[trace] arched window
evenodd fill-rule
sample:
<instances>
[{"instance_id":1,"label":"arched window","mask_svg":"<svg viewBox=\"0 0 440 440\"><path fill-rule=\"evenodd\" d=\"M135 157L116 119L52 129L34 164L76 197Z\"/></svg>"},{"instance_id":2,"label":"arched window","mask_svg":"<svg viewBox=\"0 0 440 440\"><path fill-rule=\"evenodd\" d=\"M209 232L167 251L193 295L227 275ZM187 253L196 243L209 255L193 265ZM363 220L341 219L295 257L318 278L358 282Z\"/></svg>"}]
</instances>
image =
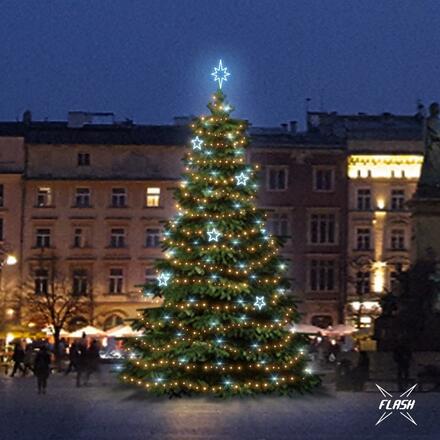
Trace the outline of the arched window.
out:
<instances>
[{"instance_id":1,"label":"arched window","mask_svg":"<svg viewBox=\"0 0 440 440\"><path fill-rule=\"evenodd\" d=\"M120 325L124 324L124 319L118 315L114 314L111 315L105 319L104 323L103 328L105 331Z\"/></svg>"},{"instance_id":2,"label":"arched window","mask_svg":"<svg viewBox=\"0 0 440 440\"><path fill-rule=\"evenodd\" d=\"M79 316L72 318L68 323L68 330L72 332L77 330L88 325L88 321L84 317Z\"/></svg>"},{"instance_id":3,"label":"arched window","mask_svg":"<svg viewBox=\"0 0 440 440\"><path fill-rule=\"evenodd\" d=\"M333 320L331 316L327 315L316 315L312 317L311 322L312 325L325 329L333 324Z\"/></svg>"}]
</instances>

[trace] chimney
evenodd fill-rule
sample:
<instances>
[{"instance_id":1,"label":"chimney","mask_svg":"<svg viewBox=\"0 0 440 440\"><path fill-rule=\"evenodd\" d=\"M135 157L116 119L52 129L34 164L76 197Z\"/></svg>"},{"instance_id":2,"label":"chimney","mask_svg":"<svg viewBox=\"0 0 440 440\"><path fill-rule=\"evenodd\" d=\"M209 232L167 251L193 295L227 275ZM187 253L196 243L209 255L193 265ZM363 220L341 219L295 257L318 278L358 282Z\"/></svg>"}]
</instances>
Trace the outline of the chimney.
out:
<instances>
[{"instance_id":1,"label":"chimney","mask_svg":"<svg viewBox=\"0 0 440 440\"><path fill-rule=\"evenodd\" d=\"M290 125L289 130L292 134L296 134L297 132L298 126L298 122L294 120L293 120L288 124Z\"/></svg>"},{"instance_id":2,"label":"chimney","mask_svg":"<svg viewBox=\"0 0 440 440\"><path fill-rule=\"evenodd\" d=\"M25 110L22 116L22 122L27 125L29 125L32 121L32 114L30 110Z\"/></svg>"},{"instance_id":3,"label":"chimney","mask_svg":"<svg viewBox=\"0 0 440 440\"><path fill-rule=\"evenodd\" d=\"M286 132L288 131L288 125L287 123L284 123L280 124L282 128L283 131Z\"/></svg>"}]
</instances>

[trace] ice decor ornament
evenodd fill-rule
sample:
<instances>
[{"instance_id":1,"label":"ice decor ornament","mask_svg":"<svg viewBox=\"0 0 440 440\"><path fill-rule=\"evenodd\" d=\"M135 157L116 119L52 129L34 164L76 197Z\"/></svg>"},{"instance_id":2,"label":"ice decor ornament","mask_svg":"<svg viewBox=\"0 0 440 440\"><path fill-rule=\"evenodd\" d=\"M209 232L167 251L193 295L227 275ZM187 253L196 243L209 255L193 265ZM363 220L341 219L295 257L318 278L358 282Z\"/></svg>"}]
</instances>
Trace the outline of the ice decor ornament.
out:
<instances>
[{"instance_id":1,"label":"ice decor ornament","mask_svg":"<svg viewBox=\"0 0 440 440\"><path fill-rule=\"evenodd\" d=\"M201 148L203 144L203 140L201 140L197 135L195 138L191 140L192 146L193 146L193 150L201 150Z\"/></svg>"},{"instance_id":2,"label":"ice decor ornament","mask_svg":"<svg viewBox=\"0 0 440 440\"><path fill-rule=\"evenodd\" d=\"M300 334L288 332L289 327L298 320L298 312L288 292L289 284L285 277L286 265L278 253L279 243L266 228L266 213L256 207L258 165L246 164L247 122L231 117L232 109L221 89L229 74L221 61L212 74L219 86L208 105L209 113L194 120L191 126L192 132L185 155L181 182L174 192L176 215L165 224L162 242L163 258L156 261L157 278L144 286L153 297L162 299L161 306L140 311L132 326L144 335L126 341L130 351L120 378L126 383L138 386L148 392L173 396L207 393L222 396L244 395L275 392L281 394L309 390L320 381L316 376L307 374L306 342Z\"/></svg>"}]
</instances>

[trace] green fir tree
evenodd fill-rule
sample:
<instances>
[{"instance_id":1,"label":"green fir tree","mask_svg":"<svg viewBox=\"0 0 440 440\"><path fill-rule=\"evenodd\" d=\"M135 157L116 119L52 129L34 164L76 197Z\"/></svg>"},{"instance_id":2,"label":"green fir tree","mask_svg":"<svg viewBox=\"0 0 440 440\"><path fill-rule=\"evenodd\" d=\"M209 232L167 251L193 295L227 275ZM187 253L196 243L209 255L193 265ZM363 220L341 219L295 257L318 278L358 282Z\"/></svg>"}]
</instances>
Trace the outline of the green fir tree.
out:
<instances>
[{"instance_id":1,"label":"green fir tree","mask_svg":"<svg viewBox=\"0 0 440 440\"><path fill-rule=\"evenodd\" d=\"M151 393L176 395L205 393L222 396L277 392L283 394L310 389L319 383L319 378L307 370L306 343L302 336L289 332L289 326L298 320L298 313L288 292L289 285L284 275L287 265L278 255L279 242L266 231L264 211L256 208L258 166L246 164L245 151L249 141L246 135L247 125L245 121L231 118L232 108L227 102L220 85L208 106L211 115L197 118L191 126L194 134L184 159L184 172L180 187L175 192L177 215L166 224L163 243L165 258L157 262L157 281L146 287L146 294L163 297L163 306L156 309L145 309L133 325L134 329L143 330L144 335L131 341L130 346L132 353L121 375L123 382L135 384Z\"/></svg>"}]
</instances>

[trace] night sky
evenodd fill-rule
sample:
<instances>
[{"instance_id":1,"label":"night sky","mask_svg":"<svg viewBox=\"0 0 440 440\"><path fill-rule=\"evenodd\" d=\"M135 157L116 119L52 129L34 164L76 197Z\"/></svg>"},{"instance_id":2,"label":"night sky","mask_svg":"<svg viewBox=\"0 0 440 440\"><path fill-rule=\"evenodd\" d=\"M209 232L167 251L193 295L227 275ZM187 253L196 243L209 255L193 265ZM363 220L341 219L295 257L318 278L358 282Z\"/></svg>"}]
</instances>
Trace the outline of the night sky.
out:
<instances>
[{"instance_id":1,"label":"night sky","mask_svg":"<svg viewBox=\"0 0 440 440\"><path fill-rule=\"evenodd\" d=\"M231 73L230 80L224 88L238 115L250 120L255 125L275 125L293 119L304 121L305 99L311 97L310 110L379 113L386 111L414 114L419 97L426 103L440 98L440 0L337 1L325 0L225 0L7 0L0 3L0 120L16 120L25 109L31 109L34 119L66 119L68 110L113 111L118 119L132 118L138 123L170 123L173 116L204 113L210 94L216 88L209 74L221 56Z\"/></svg>"}]
</instances>

